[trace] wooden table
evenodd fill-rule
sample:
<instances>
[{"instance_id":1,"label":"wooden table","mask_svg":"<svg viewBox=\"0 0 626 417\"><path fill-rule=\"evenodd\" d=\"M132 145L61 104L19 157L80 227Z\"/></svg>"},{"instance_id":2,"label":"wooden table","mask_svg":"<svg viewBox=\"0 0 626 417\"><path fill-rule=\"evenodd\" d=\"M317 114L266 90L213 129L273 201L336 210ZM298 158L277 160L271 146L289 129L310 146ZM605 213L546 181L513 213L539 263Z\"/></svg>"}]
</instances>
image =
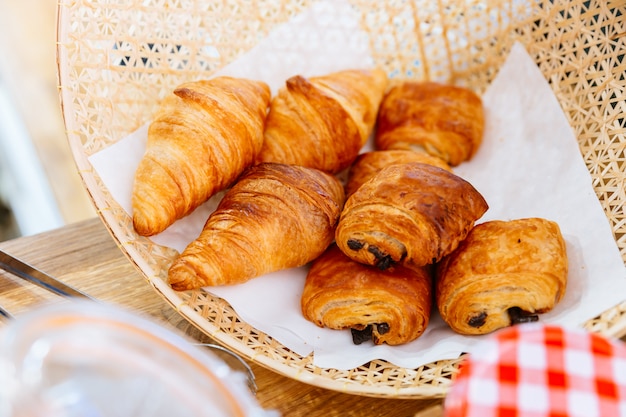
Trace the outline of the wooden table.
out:
<instances>
[{"instance_id":1,"label":"wooden table","mask_svg":"<svg viewBox=\"0 0 626 417\"><path fill-rule=\"evenodd\" d=\"M210 341L207 336L200 332L177 313L164 299L157 295L148 282L127 259L119 248L98 217L76 223L46 233L0 242L0 248L96 298L152 317L168 326L172 326L182 330L202 342ZM255 374L258 387L257 399L263 408L277 410L284 416L408 416L433 417L442 415L441 400L414 400L365 397L332 391L305 384L283 376L254 363L250 363ZM0 270L0 304L19 318L20 314L43 303L62 302L59 297Z\"/></svg>"}]
</instances>

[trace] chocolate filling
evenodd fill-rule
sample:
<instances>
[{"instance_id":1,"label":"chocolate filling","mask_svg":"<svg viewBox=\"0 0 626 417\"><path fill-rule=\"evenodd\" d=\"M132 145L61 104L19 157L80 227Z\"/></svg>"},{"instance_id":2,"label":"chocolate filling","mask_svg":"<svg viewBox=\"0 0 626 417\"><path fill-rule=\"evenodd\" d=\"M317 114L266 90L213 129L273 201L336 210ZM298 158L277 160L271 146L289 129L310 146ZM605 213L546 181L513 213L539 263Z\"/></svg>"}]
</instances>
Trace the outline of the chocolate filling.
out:
<instances>
[{"instance_id":1,"label":"chocolate filling","mask_svg":"<svg viewBox=\"0 0 626 417\"><path fill-rule=\"evenodd\" d=\"M355 345L359 345L372 339L372 327L370 326L366 326L363 330L359 330L352 328L351 327L351 331L353 342Z\"/></svg>"},{"instance_id":2,"label":"chocolate filling","mask_svg":"<svg viewBox=\"0 0 626 417\"><path fill-rule=\"evenodd\" d=\"M361 249L364 247L364 243L360 241L352 239L349 239L347 242L347 246L351 249L356 251Z\"/></svg>"},{"instance_id":3,"label":"chocolate filling","mask_svg":"<svg viewBox=\"0 0 626 417\"><path fill-rule=\"evenodd\" d=\"M390 255L386 254L381 251L375 246L369 246L368 251L374 255L376 259L375 266L384 271L390 267L393 263L393 260Z\"/></svg>"},{"instance_id":4,"label":"chocolate filling","mask_svg":"<svg viewBox=\"0 0 626 417\"><path fill-rule=\"evenodd\" d=\"M535 322L539 319L537 314L533 314L525 311L518 307L512 307L507 310L509 315L512 325L524 323Z\"/></svg>"},{"instance_id":5,"label":"chocolate filling","mask_svg":"<svg viewBox=\"0 0 626 417\"><path fill-rule=\"evenodd\" d=\"M377 332L381 335L383 335L389 332L390 331L390 327L388 323L379 323L381 324L377 324Z\"/></svg>"},{"instance_id":6,"label":"chocolate filling","mask_svg":"<svg viewBox=\"0 0 626 417\"><path fill-rule=\"evenodd\" d=\"M382 335L388 333L390 330L390 326L386 323L378 323L380 324L367 325L363 330L359 330L352 328L351 329L352 338L355 345L359 345L365 342L369 341L373 339L373 327L376 326L378 334Z\"/></svg>"},{"instance_id":7,"label":"chocolate filling","mask_svg":"<svg viewBox=\"0 0 626 417\"><path fill-rule=\"evenodd\" d=\"M487 313L483 311L484 312L480 312L478 315L471 317L468 321L468 325L472 327L478 328L485 324L487 316Z\"/></svg>"}]
</instances>

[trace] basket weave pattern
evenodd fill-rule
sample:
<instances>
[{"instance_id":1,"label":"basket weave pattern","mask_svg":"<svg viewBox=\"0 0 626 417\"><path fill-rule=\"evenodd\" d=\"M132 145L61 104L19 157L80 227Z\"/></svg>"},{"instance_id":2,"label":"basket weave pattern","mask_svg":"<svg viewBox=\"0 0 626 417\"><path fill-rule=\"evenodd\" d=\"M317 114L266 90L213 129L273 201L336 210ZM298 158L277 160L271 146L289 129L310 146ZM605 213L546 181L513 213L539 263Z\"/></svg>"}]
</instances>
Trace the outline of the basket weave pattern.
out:
<instances>
[{"instance_id":1,"label":"basket weave pattern","mask_svg":"<svg viewBox=\"0 0 626 417\"><path fill-rule=\"evenodd\" d=\"M314 4L313 0L202 1L168 0L137 1L118 0L68 1L59 3L58 43L59 87L69 142L79 171L101 218L129 259L164 298L200 329L239 353L281 373L322 387L373 396L443 397L460 360L441 361L413 369L398 368L384 361L374 361L349 371L316 368L311 357L299 357L268 336L242 322L227 303L201 290L175 294L166 285L166 270L175 253L133 233L131 219L113 199L90 164L87 157L125 137L151 118L161 98L183 81L207 77L245 53L276 27ZM572 0L568 1L494 0L385 1L353 0L349 2L359 15L361 28L370 35L370 46L375 63L387 71L393 80L426 79L457 83L481 92L489 85L514 42L521 41L549 82L579 142L581 153L593 179L593 186L610 223L622 258L626 261L626 101L626 2L622 0ZM588 329L612 335L626 333L626 302L585 323ZM332 41L332 31L320 34L319 42Z\"/></svg>"}]
</instances>

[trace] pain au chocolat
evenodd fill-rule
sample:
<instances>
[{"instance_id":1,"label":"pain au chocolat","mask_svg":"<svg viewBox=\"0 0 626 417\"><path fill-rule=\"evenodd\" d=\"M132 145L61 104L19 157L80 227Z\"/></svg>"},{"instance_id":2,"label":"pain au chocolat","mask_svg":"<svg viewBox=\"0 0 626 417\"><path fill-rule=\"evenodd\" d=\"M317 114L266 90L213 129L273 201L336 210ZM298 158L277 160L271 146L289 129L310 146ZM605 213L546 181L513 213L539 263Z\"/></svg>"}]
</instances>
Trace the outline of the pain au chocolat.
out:
<instances>
[{"instance_id":1,"label":"pain au chocolat","mask_svg":"<svg viewBox=\"0 0 626 417\"><path fill-rule=\"evenodd\" d=\"M413 162L387 166L357 189L347 200L341 215L335 234L336 243L345 254L355 261L385 269L396 263L406 263L418 266L433 264L452 251L467 235L476 221L486 212L488 205L484 198L469 182L444 169L423 163Z\"/></svg>"},{"instance_id":2,"label":"pain au chocolat","mask_svg":"<svg viewBox=\"0 0 626 417\"><path fill-rule=\"evenodd\" d=\"M391 88L384 97L379 110L375 143L377 149L405 149L422 150L442 159L453 167L472 157L482 142L485 123L485 116L481 97L468 88L433 82L406 81Z\"/></svg>"},{"instance_id":3,"label":"pain au chocolat","mask_svg":"<svg viewBox=\"0 0 626 417\"><path fill-rule=\"evenodd\" d=\"M430 267L412 267L397 265L382 271L377 268L355 262L346 256L334 243L318 258L312 264L307 276L301 299L301 306L304 317L319 326L334 329L351 329L355 345L371 339L376 344L397 345L407 343L419 337L425 330L429 322L433 302L432 271Z\"/></svg>"},{"instance_id":4,"label":"pain au chocolat","mask_svg":"<svg viewBox=\"0 0 626 417\"><path fill-rule=\"evenodd\" d=\"M442 318L456 332L469 335L484 334L521 322L536 321L539 314L550 311L562 299L566 290L568 263L565 243L557 223L541 218L526 218L507 221L495 220L476 225L457 249L438 263L436 270L436 303Z\"/></svg>"}]
</instances>

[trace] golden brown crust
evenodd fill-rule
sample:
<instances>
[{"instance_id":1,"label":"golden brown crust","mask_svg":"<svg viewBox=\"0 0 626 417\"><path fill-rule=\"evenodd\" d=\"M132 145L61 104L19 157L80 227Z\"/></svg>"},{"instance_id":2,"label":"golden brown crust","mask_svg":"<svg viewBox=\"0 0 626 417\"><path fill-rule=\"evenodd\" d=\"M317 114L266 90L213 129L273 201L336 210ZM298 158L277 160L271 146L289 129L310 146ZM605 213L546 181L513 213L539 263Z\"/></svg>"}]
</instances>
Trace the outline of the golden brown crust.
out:
<instances>
[{"instance_id":1,"label":"golden brown crust","mask_svg":"<svg viewBox=\"0 0 626 417\"><path fill-rule=\"evenodd\" d=\"M418 266L434 263L456 248L479 218L486 212L488 206L481 194L467 181L443 169L427 164L413 162L388 166L364 184L347 199L336 232L336 243L344 253L356 261L384 269L394 263L411 263Z\"/></svg>"},{"instance_id":2,"label":"golden brown crust","mask_svg":"<svg viewBox=\"0 0 626 417\"><path fill-rule=\"evenodd\" d=\"M307 276L301 299L302 312L305 318L321 327L336 329L354 329L360 331L370 327L374 344L400 345L416 339L424 332L429 322L433 295L431 270L424 267L410 268L398 265L385 271L355 262L350 259L334 244L314 262Z\"/></svg>"},{"instance_id":3,"label":"golden brown crust","mask_svg":"<svg viewBox=\"0 0 626 417\"><path fill-rule=\"evenodd\" d=\"M437 266L436 301L442 317L456 332L463 334L484 334L510 325L517 321L534 321L537 317L532 315L550 311L565 295L568 267L565 243L557 223L542 218L528 218L509 221L491 221L476 225L462 244L452 253L443 259Z\"/></svg>"},{"instance_id":4,"label":"golden brown crust","mask_svg":"<svg viewBox=\"0 0 626 417\"><path fill-rule=\"evenodd\" d=\"M360 186L387 166L398 163L419 162L433 165L446 170L452 172L450 166L445 162L439 158L423 152L410 150L383 150L366 152L358 155L348 172L348 176L345 187L347 197L354 193Z\"/></svg>"},{"instance_id":5,"label":"golden brown crust","mask_svg":"<svg viewBox=\"0 0 626 417\"><path fill-rule=\"evenodd\" d=\"M199 237L186 248L169 269L169 283L174 290L185 290L208 286L236 284L267 273L304 265L317 257L332 243L334 232L344 201L344 192L341 184L335 177L318 170L297 166L269 163L264 163L248 169L231 189L227 191L217 208L209 217Z\"/></svg>"},{"instance_id":6,"label":"golden brown crust","mask_svg":"<svg viewBox=\"0 0 626 417\"><path fill-rule=\"evenodd\" d=\"M377 131L375 142L377 149L420 149L441 158L453 167L471 158L481 144L484 130L484 112L481 98L469 89L461 87L431 82L406 81L391 88L382 101L379 111Z\"/></svg>"},{"instance_id":7,"label":"golden brown crust","mask_svg":"<svg viewBox=\"0 0 626 417\"><path fill-rule=\"evenodd\" d=\"M262 146L265 119L270 98L269 86L261 82L229 77L220 77L182 84L170 95L164 99L155 118L149 127L146 151L135 173L132 198L133 218L134 227L138 234L146 236L153 235L164 230L175 221L187 215L217 192L227 187L240 175L242 171L253 163Z\"/></svg>"},{"instance_id":8,"label":"golden brown crust","mask_svg":"<svg viewBox=\"0 0 626 417\"><path fill-rule=\"evenodd\" d=\"M350 165L370 135L376 122L377 112L387 84L387 76L382 70L349 70L332 73L324 76L307 78L300 76L291 77L272 100L265 130L265 140L257 162L275 162L299 165L316 168L330 173L337 173Z\"/></svg>"}]
</instances>

